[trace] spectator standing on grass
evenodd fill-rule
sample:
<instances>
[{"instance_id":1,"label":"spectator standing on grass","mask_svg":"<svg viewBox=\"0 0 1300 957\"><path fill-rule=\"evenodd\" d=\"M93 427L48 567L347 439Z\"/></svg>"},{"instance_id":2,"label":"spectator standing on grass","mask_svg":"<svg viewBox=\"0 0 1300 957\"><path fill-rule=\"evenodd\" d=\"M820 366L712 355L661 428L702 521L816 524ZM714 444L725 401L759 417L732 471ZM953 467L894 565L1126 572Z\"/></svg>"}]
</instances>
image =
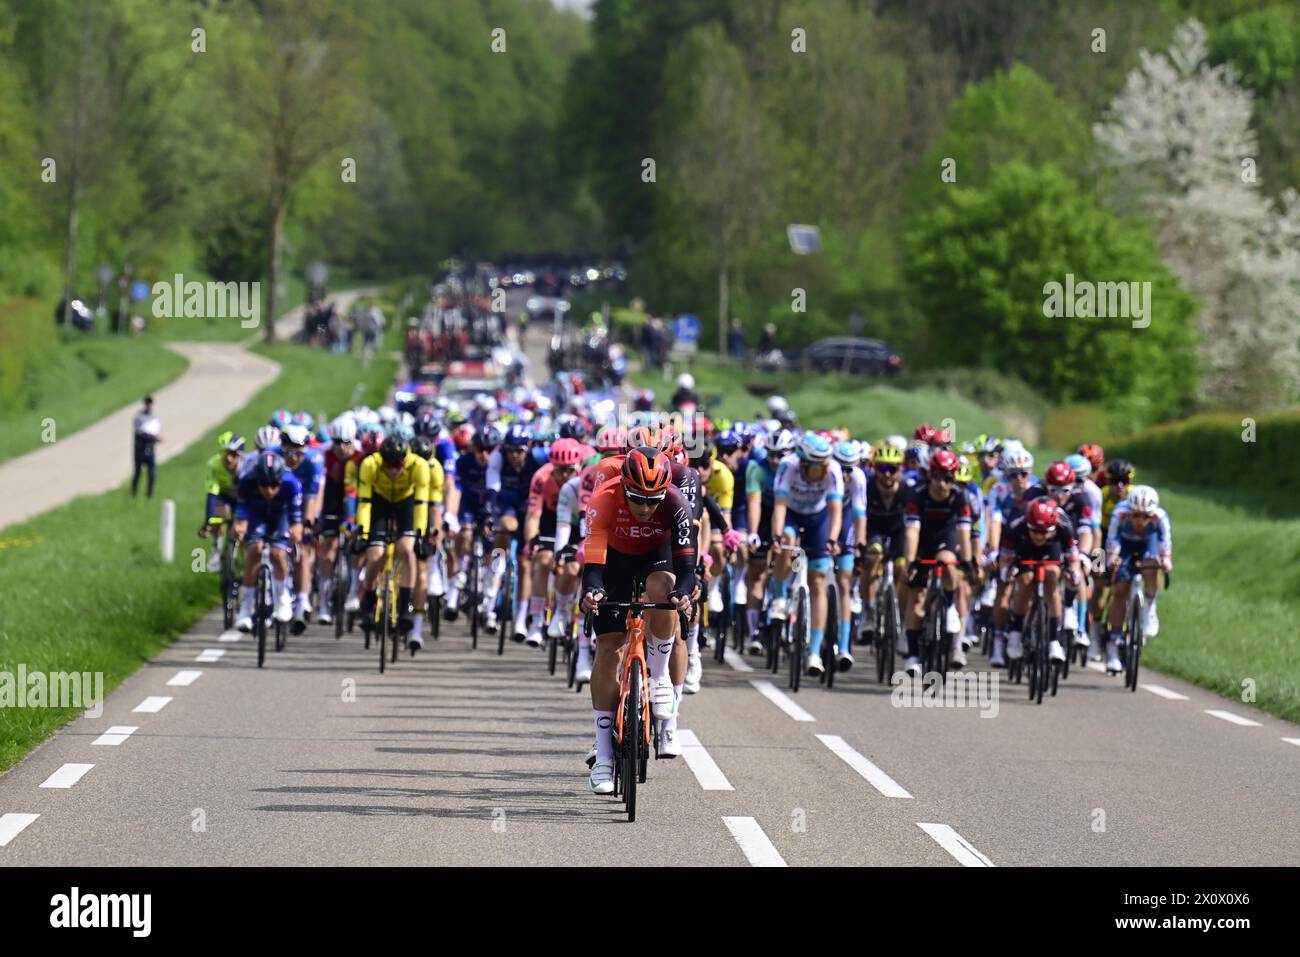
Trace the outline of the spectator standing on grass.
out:
<instances>
[{"instance_id":1,"label":"spectator standing on grass","mask_svg":"<svg viewBox=\"0 0 1300 957\"><path fill-rule=\"evenodd\" d=\"M142 469L148 469L147 497L151 498L154 488L156 471L155 448L157 442L161 441L161 422L153 412L153 396L146 396L143 400L143 408L133 418L134 457L134 469L132 483L132 495L137 497L139 481Z\"/></svg>"},{"instance_id":2,"label":"spectator standing on grass","mask_svg":"<svg viewBox=\"0 0 1300 957\"><path fill-rule=\"evenodd\" d=\"M757 352L761 356L766 355L777 348L776 337L776 326L772 323L768 323L764 327L759 343Z\"/></svg>"},{"instance_id":3,"label":"spectator standing on grass","mask_svg":"<svg viewBox=\"0 0 1300 957\"><path fill-rule=\"evenodd\" d=\"M732 318L730 325L730 330L728 338L728 351L730 356L738 362L743 361L746 355L747 346L745 332L743 324L739 318Z\"/></svg>"}]
</instances>

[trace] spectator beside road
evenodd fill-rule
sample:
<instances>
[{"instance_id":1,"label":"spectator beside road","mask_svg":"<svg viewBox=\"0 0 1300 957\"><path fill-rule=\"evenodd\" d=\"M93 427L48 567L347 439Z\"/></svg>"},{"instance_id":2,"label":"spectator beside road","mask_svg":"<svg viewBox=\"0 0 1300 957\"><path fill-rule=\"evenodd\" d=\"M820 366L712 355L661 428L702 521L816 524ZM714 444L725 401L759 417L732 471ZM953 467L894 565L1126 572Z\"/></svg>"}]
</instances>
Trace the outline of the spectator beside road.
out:
<instances>
[{"instance_id":1,"label":"spectator beside road","mask_svg":"<svg viewBox=\"0 0 1300 957\"><path fill-rule=\"evenodd\" d=\"M746 359L747 347L745 332L743 324L739 318L732 318L728 338L728 352L732 359L738 362L742 362Z\"/></svg>"},{"instance_id":2,"label":"spectator beside road","mask_svg":"<svg viewBox=\"0 0 1300 957\"><path fill-rule=\"evenodd\" d=\"M151 498L153 493L156 473L155 446L162 439L160 421L153 411L153 396L146 396L143 400L143 408L133 418L134 458L134 469L132 481L132 495L137 497L139 481L142 469L148 469L147 497Z\"/></svg>"}]
</instances>

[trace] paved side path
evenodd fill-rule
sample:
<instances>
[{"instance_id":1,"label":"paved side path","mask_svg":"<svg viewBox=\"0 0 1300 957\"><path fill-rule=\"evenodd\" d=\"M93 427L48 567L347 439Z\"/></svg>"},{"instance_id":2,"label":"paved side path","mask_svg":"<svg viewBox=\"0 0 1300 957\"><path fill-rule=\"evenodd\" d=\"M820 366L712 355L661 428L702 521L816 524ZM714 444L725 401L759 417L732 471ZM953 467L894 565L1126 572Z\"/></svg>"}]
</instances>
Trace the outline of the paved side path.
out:
<instances>
[{"instance_id":1,"label":"paved side path","mask_svg":"<svg viewBox=\"0 0 1300 957\"><path fill-rule=\"evenodd\" d=\"M132 471L132 419L139 406L134 402L88 427L50 445L0 465L0 530L82 496L104 493L130 479ZM163 424L162 440L157 447L158 464L171 459L239 409L279 374L279 364L248 351L247 346L260 340L260 332L245 343L175 342L167 346L187 359L190 366L176 380L154 393L155 409ZM277 335L285 340L302 326L301 306L277 320ZM355 298L368 290L356 290L331 296L344 312Z\"/></svg>"}]
</instances>

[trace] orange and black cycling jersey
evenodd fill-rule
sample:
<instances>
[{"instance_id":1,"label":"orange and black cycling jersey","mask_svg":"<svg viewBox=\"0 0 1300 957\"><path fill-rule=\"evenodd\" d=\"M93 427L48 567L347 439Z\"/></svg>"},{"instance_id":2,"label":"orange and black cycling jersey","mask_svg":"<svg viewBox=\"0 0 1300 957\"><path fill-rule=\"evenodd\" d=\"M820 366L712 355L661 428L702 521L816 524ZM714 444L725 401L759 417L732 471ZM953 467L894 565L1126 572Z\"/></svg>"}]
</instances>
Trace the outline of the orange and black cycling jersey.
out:
<instances>
[{"instance_id":1,"label":"orange and black cycling jersey","mask_svg":"<svg viewBox=\"0 0 1300 957\"><path fill-rule=\"evenodd\" d=\"M647 521L637 521L628 508L620 477L601 483L588 502L586 516L588 531L584 546L584 589L589 590L604 590L603 575L609 549L624 555L648 555L668 547L671 553L676 583L674 591L688 592L694 589L695 534L690 505L680 489L670 485L663 499Z\"/></svg>"}]
</instances>

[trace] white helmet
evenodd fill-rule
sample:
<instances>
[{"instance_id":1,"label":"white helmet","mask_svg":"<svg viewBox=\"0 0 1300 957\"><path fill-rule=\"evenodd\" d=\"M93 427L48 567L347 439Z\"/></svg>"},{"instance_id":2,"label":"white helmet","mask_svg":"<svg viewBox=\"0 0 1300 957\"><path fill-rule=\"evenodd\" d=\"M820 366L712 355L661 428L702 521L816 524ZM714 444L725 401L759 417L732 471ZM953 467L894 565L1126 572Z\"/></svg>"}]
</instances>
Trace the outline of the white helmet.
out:
<instances>
[{"instance_id":1,"label":"white helmet","mask_svg":"<svg viewBox=\"0 0 1300 957\"><path fill-rule=\"evenodd\" d=\"M776 416L780 413L785 412L789 410L789 404L781 395L773 395L767 399L767 409L772 416Z\"/></svg>"},{"instance_id":2,"label":"white helmet","mask_svg":"<svg viewBox=\"0 0 1300 957\"><path fill-rule=\"evenodd\" d=\"M681 373L676 380L676 384L679 389L690 390L694 390L695 386L695 380L692 374L688 373Z\"/></svg>"},{"instance_id":3,"label":"white helmet","mask_svg":"<svg viewBox=\"0 0 1300 957\"><path fill-rule=\"evenodd\" d=\"M398 416L396 409L390 406L382 406L378 411L379 420L386 425L396 420Z\"/></svg>"},{"instance_id":4,"label":"white helmet","mask_svg":"<svg viewBox=\"0 0 1300 957\"><path fill-rule=\"evenodd\" d=\"M783 427L779 420L772 418L763 421L762 424L764 430L769 436L782 430Z\"/></svg>"},{"instance_id":5,"label":"white helmet","mask_svg":"<svg viewBox=\"0 0 1300 957\"><path fill-rule=\"evenodd\" d=\"M896 449L901 452L906 450L908 446L908 441L905 436L898 434L893 434L886 436L883 441L886 446Z\"/></svg>"},{"instance_id":6,"label":"white helmet","mask_svg":"<svg viewBox=\"0 0 1300 957\"><path fill-rule=\"evenodd\" d=\"M278 449L280 445L280 430L275 427L270 425L260 427L255 435L255 446L259 452L269 449Z\"/></svg>"},{"instance_id":7,"label":"white helmet","mask_svg":"<svg viewBox=\"0 0 1300 957\"><path fill-rule=\"evenodd\" d=\"M1132 512L1149 515L1154 514L1159 508L1159 495L1153 487L1146 485L1137 485L1130 489L1126 500Z\"/></svg>"},{"instance_id":8,"label":"white helmet","mask_svg":"<svg viewBox=\"0 0 1300 957\"><path fill-rule=\"evenodd\" d=\"M303 426L295 424L288 426L282 430L283 441L287 446L301 447L305 447L308 443L310 432Z\"/></svg>"},{"instance_id":9,"label":"white helmet","mask_svg":"<svg viewBox=\"0 0 1300 957\"><path fill-rule=\"evenodd\" d=\"M791 430L785 429L781 429L771 436L769 446L771 451L780 455L793 451L795 449L797 442L795 435Z\"/></svg>"},{"instance_id":10,"label":"white helmet","mask_svg":"<svg viewBox=\"0 0 1300 957\"><path fill-rule=\"evenodd\" d=\"M1005 449L1001 460L1004 470L1031 470L1034 465L1033 455L1026 449L1018 445L1013 447Z\"/></svg>"},{"instance_id":11,"label":"white helmet","mask_svg":"<svg viewBox=\"0 0 1300 957\"><path fill-rule=\"evenodd\" d=\"M357 432L356 425L352 418L339 416L330 427L330 436L333 441L339 443L350 443L355 441Z\"/></svg>"}]
</instances>

